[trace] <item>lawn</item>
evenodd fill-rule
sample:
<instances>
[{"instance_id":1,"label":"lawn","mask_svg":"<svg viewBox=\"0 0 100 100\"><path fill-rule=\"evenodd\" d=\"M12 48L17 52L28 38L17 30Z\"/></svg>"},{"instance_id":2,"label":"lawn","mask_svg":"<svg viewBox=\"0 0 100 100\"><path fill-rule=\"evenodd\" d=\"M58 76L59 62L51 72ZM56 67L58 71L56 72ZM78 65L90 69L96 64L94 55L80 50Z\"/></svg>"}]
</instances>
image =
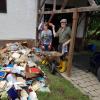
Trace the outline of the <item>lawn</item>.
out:
<instances>
[{"instance_id":1,"label":"lawn","mask_svg":"<svg viewBox=\"0 0 100 100\"><path fill-rule=\"evenodd\" d=\"M89 100L89 97L80 92L78 89L73 86L70 82L66 80L61 76L57 74L58 75L54 75L50 74L47 68L41 68L44 70L48 77L48 82L50 87L51 93L47 93L39 92L37 94L39 100Z\"/></svg>"}]
</instances>

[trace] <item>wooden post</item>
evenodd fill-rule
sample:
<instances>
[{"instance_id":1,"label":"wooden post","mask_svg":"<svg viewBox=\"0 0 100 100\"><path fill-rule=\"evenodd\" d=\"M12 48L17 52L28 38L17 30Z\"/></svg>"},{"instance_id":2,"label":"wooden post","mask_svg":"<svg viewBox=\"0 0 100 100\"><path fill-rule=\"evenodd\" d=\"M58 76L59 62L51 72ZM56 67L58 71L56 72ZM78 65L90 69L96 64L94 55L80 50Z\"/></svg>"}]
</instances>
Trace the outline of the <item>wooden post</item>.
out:
<instances>
[{"instance_id":1,"label":"wooden post","mask_svg":"<svg viewBox=\"0 0 100 100\"><path fill-rule=\"evenodd\" d=\"M64 9L66 6L69 0L63 0L62 7L61 5L61 10L65 10Z\"/></svg>"},{"instance_id":2,"label":"wooden post","mask_svg":"<svg viewBox=\"0 0 100 100\"><path fill-rule=\"evenodd\" d=\"M38 4L37 5L38 6L39 12L37 12L37 34L36 34L36 47L38 45L38 42L39 42L39 31L38 31L38 27L41 22L42 19L44 15L44 14L40 13L38 13L44 11L45 2L46 2L46 0L42 0L42 1L40 0L37 1ZM43 3L41 4L41 2ZM38 10L37 11L38 11Z\"/></svg>"},{"instance_id":3,"label":"wooden post","mask_svg":"<svg viewBox=\"0 0 100 100\"><path fill-rule=\"evenodd\" d=\"M37 29L39 25L39 21L40 15L38 12L38 10L37 13ZM37 10L39 9L40 7L40 0L38 0L37 3Z\"/></svg>"},{"instance_id":4,"label":"wooden post","mask_svg":"<svg viewBox=\"0 0 100 100\"><path fill-rule=\"evenodd\" d=\"M55 13L54 13L56 9L56 0L54 0L53 3L53 10L50 17L48 21L49 24L52 19Z\"/></svg>"},{"instance_id":5,"label":"wooden post","mask_svg":"<svg viewBox=\"0 0 100 100\"><path fill-rule=\"evenodd\" d=\"M38 29L39 23L39 19L40 15L39 17L40 13L39 15L38 10L40 7L40 1L38 0L37 3L37 17L36 30L36 35L35 46L37 46L38 36Z\"/></svg>"},{"instance_id":6,"label":"wooden post","mask_svg":"<svg viewBox=\"0 0 100 100\"><path fill-rule=\"evenodd\" d=\"M44 5L43 4L41 9L39 9L40 14L39 15L39 23L40 23L44 15L45 14L40 13L44 11L45 7L45 2Z\"/></svg>"},{"instance_id":7,"label":"wooden post","mask_svg":"<svg viewBox=\"0 0 100 100\"><path fill-rule=\"evenodd\" d=\"M56 9L56 0L54 0L53 3L53 11L57 10Z\"/></svg>"},{"instance_id":8,"label":"wooden post","mask_svg":"<svg viewBox=\"0 0 100 100\"><path fill-rule=\"evenodd\" d=\"M77 28L77 26L79 14L77 11L77 9L74 13L73 11L73 21L72 28L71 39L69 51L68 60L67 74L69 77L71 74L72 62L74 50L75 39Z\"/></svg>"},{"instance_id":9,"label":"wooden post","mask_svg":"<svg viewBox=\"0 0 100 100\"><path fill-rule=\"evenodd\" d=\"M43 19L44 14L40 13L44 11L45 5L46 0L41 0L43 1L39 0L38 0L40 3L39 14L40 12L39 18L39 22L40 24L42 17Z\"/></svg>"},{"instance_id":10,"label":"wooden post","mask_svg":"<svg viewBox=\"0 0 100 100\"><path fill-rule=\"evenodd\" d=\"M40 4L40 9L38 10L41 10L44 5L46 1L47 0L43 0L41 6ZM38 1L39 1L40 0L38 0Z\"/></svg>"}]
</instances>

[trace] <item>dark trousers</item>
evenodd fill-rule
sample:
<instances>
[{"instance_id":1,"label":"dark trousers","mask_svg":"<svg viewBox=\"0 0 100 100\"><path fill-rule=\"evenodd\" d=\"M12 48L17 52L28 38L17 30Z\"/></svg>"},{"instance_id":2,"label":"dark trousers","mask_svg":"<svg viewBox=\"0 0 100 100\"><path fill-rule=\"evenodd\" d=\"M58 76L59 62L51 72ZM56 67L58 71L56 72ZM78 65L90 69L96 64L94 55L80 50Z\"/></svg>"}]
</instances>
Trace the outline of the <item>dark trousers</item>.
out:
<instances>
[{"instance_id":1,"label":"dark trousers","mask_svg":"<svg viewBox=\"0 0 100 100\"><path fill-rule=\"evenodd\" d=\"M48 51L49 50L48 46L50 45L44 44L45 51Z\"/></svg>"}]
</instances>

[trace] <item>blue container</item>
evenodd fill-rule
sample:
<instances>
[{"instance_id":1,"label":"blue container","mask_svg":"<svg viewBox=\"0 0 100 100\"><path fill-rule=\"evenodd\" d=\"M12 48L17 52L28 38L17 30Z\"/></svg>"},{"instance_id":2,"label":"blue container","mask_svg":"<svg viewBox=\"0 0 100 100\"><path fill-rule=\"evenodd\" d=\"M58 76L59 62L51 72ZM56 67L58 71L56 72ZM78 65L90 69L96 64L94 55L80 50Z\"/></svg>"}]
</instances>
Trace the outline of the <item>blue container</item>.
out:
<instances>
[{"instance_id":1,"label":"blue container","mask_svg":"<svg viewBox=\"0 0 100 100\"><path fill-rule=\"evenodd\" d=\"M93 52L97 51L96 50L96 45L94 44L89 44L88 47L89 50Z\"/></svg>"},{"instance_id":2,"label":"blue container","mask_svg":"<svg viewBox=\"0 0 100 100\"><path fill-rule=\"evenodd\" d=\"M13 64L9 64L5 67L9 68L13 68L14 65Z\"/></svg>"}]
</instances>

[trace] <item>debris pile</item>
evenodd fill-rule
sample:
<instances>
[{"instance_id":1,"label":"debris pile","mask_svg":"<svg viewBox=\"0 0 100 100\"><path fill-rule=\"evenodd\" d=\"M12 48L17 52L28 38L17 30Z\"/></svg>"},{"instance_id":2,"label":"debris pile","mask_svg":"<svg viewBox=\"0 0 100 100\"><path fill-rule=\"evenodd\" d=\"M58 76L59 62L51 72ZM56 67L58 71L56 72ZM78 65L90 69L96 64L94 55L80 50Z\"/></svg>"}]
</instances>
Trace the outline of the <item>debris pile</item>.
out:
<instances>
[{"instance_id":1,"label":"debris pile","mask_svg":"<svg viewBox=\"0 0 100 100\"><path fill-rule=\"evenodd\" d=\"M8 43L10 44L6 44L6 46L0 50L0 90L1 100L5 94L6 97L7 95L7 99L16 100L34 100L38 100L36 93L36 91L43 91L50 92L50 91L46 83L46 76L44 72L41 69L37 63L38 62L42 61L41 60L38 56L36 56L33 49L32 50L25 46L21 45L21 43Z\"/></svg>"}]
</instances>

